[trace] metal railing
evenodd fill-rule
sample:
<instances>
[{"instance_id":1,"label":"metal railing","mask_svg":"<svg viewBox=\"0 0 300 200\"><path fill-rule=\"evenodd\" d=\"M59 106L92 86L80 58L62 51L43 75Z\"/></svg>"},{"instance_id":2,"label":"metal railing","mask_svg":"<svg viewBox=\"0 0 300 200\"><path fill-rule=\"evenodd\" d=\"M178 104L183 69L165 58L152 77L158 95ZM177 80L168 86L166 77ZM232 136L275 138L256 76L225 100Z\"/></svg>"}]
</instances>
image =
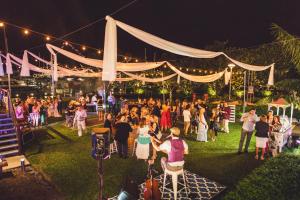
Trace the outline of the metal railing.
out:
<instances>
[{"instance_id":1,"label":"metal railing","mask_svg":"<svg viewBox=\"0 0 300 200\"><path fill-rule=\"evenodd\" d=\"M22 135L20 128L20 124L19 124L16 116L15 109L13 105L13 100L12 102L11 94L9 90L6 90L2 89L7 95L7 103L8 109L7 107L8 113L8 114L12 119L14 127L15 127L17 139L18 145L18 153L21 154L22 152L22 138L21 133Z\"/></svg>"}]
</instances>

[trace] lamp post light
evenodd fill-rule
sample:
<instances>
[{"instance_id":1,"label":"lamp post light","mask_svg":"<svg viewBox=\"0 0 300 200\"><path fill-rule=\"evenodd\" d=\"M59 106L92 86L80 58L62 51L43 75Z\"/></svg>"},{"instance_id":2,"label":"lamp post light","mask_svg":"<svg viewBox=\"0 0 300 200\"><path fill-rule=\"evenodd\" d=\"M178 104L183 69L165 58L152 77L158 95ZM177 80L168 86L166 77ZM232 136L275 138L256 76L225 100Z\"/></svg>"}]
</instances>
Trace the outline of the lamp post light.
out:
<instances>
[{"instance_id":1,"label":"lamp post light","mask_svg":"<svg viewBox=\"0 0 300 200\"><path fill-rule=\"evenodd\" d=\"M8 50L8 42L7 38L5 25L4 22L0 22L0 28L4 29L3 30L3 32L5 47L5 53L7 56ZM11 83L10 74L7 74L8 80L8 88L11 94Z\"/></svg>"},{"instance_id":2,"label":"lamp post light","mask_svg":"<svg viewBox=\"0 0 300 200\"><path fill-rule=\"evenodd\" d=\"M229 100L231 100L231 94L232 80L232 68L235 67L235 64L231 63L227 65L229 66L227 67L230 67L230 75L229 90Z\"/></svg>"}]
</instances>

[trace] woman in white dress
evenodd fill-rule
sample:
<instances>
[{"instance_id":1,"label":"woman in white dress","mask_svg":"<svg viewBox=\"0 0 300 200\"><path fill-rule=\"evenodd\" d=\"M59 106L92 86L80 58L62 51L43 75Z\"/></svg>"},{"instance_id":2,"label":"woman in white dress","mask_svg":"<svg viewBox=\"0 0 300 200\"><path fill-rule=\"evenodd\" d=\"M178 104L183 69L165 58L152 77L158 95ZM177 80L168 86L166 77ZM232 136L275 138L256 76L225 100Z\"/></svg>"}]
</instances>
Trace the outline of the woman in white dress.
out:
<instances>
[{"instance_id":1,"label":"woman in white dress","mask_svg":"<svg viewBox=\"0 0 300 200\"><path fill-rule=\"evenodd\" d=\"M58 102L59 104L58 99L55 98L53 102L53 110L54 114L53 112L55 118L56 117L61 117L61 116L58 110Z\"/></svg>"},{"instance_id":2,"label":"woman in white dress","mask_svg":"<svg viewBox=\"0 0 300 200\"><path fill-rule=\"evenodd\" d=\"M146 124L146 120L147 119L143 118L140 120L140 124L139 127L137 131L138 136L137 141L136 153L137 159L142 159L147 160L149 156L150 147L149 145L151 142L149 133L149 129L150 129L148 124Z\"/></svg>"},{"instance_id":3,"label":"woman in white dress","mask_svg":"<svg viewBox=\"0 0 300 200\"><path fill-rule=\"evenodd\" d=\"M205 114L205 109L203 108L201 108L199 112L199 123L198 128L197 141L207 142L207 137L208 125L205 119L204 112Z\"/></svg>"},{"instance_id":4,"label":"woman in white dress","mask_svg":"<svg viewBox=\"0 0 300 200\"><path fill-rule=\"evenodd\" d=\"M48 117L53 117L54 115L54 105L52 101L50 100L47 101L48 105Z\"/></svg>"}]
</instances>

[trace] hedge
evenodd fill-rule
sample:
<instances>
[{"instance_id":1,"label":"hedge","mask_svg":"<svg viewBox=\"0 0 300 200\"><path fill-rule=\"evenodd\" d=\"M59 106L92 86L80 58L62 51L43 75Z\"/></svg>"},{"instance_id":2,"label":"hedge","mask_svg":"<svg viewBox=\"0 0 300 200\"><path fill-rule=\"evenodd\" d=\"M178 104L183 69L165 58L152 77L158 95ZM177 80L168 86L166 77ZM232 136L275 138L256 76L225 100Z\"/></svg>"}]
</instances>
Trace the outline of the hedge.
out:
<instances>
[{"instance_id":1,"label":"hedge","mask_svg":"<svg viewBox=\"0 0 300 200\"><path fill-rule=\"evenodd\" d=\"M235 189L227 194L224 198L226 200L291 200L300 200L300 157L298 156L285 154L267 161L260 167L254 170L250 175L239 182Z\"/></svg>"}]
</instances>

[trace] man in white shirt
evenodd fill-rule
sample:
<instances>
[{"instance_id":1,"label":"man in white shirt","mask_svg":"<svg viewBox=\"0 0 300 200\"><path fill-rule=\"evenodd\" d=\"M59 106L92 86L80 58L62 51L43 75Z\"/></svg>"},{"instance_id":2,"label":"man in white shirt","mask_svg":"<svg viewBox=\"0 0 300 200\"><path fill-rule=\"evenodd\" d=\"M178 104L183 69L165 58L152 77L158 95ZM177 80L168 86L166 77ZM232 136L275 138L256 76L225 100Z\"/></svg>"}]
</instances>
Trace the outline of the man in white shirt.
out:
<instances>
[{"instance_id":1,"label":"man in white shirt","mask_svg":"<svg viewBox=\"0 0 300 200\"><path fill-rule=\"evenodd\" d=\"M180 129L176 127L174 127L170 129L171 133L171 138L160 145L157 145L154 138L152 136L151 140L153 147L156 151L161 151L167 154L168 154L168 158L164 157L161 158L161 165L164 171L166 168L171 171L176 171L182 169L184 164L184 154L188 154L188 146L185 141L179 138L180 133Z\"/></svg>"},{"instance_id":2,"label":"man in white shirt","mask_svg":"<svg viewBox=\"0 0 300 200\"><path fill-rule=\"evenodd\" d=\"M74 121L78 122L77 123L78 131L78 136L81 137L82 135L82 131L85 131L86 129L86 124L85 119L86 121L87 115L86 111L81 105L75 113Z\"/></svg>"},{"instance_id":3,"label":"man in white shirt","mask_svg":"<svg viewBox=\"0 0 300 200\"><path fill-rule=\"evenodd\" d=\"M256 112L254 108L251 108L248 113L244 113L242 116L240 121L243 122L240 141L239 145L238 154L241 154L245 138L247 136L246 142L244 150L245 153L248 153L248 149L251 139L253 132L255 129L255 123L260 120L259 119L257 115L254 113Z\"/></svg>"},{"instance_id":4,"label":"man in white shirt","mask_svg":"<svg viewBox=\"0 0 300 200\"><path fill-rule=\"evenodd\" d=\"M186 106L183 112L184 122L184 132L185 136L187 136L190 125L191 115L191 113L189 109L190 109L190 105L189 104L187 105Z\"/></svg>"}]
</instances>

